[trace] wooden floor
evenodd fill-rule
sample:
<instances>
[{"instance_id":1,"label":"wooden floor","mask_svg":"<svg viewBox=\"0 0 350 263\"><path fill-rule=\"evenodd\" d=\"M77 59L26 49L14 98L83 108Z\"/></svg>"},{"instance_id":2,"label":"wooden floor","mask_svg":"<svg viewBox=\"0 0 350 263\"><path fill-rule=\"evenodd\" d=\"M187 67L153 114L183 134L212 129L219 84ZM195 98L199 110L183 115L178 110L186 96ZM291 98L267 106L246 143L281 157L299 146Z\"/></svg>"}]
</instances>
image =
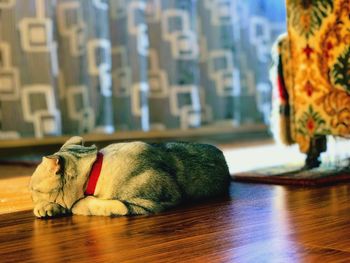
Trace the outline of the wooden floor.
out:
<instances>
[{"instance_id":1,"label":"wooden floor","mask_svg":"<svg viewBox=\"0 0 350 263\"><path fill-rule=\"evenodd\" d=\"M318 188L291 188L279 186L231 183L231 197L198 204L190 204L157 215L149 216L110 218L75 216L44 220L36 219L30 210L31 203L25 190L17 195L7 196L14 185L24 186L28 180L27 172L33 168L24 168L20 169L24 175L14 172L8 167L0 167L0 171L11 175L0 178L0 202L2 214L0 216L0 262L350 262L350 185L341 185ZM16 208L18 212L7 213Z\"/></svg>"}]
</instances>

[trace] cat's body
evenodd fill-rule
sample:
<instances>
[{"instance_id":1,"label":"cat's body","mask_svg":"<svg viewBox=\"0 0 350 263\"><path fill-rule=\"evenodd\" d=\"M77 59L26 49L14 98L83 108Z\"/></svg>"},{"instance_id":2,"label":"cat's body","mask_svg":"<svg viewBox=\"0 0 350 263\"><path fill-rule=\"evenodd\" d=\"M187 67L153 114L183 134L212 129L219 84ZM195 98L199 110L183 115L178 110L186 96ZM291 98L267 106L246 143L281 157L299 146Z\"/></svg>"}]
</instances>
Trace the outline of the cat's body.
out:
<instances>
[{"instance_id":1,"label":"cat's body","mask_svg":"<svg viewBox=\"0 0 350 263\"><path fill-rule=\"evenodd\" d=\"M89 215L111 215L144 214L159 212L167 208L175 206L187 200L194 200L223 195L228 191L230 177L226 162L222 152L213 146L204 144L180 143L147 144L142 142L120 143L110 145L100 150L103 155L103 163L93 196L85 196L84 192L88 181L91 168L96 159L97 151L96 146L84 147L80 137L73 137L63 145L60 151L51 156L45 157L34 173L31 182L32 195L35 206L34 211L35 215L39 217L54 216L66 213Z\"/></svg>"}]
</instances>

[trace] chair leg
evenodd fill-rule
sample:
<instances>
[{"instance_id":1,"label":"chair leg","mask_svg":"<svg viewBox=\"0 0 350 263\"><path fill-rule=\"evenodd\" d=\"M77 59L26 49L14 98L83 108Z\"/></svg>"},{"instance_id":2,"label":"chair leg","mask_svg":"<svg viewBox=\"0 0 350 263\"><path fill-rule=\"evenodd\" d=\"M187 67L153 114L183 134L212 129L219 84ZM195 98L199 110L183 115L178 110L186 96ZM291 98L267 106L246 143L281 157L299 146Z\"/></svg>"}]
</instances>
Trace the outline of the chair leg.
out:
<instances>
[{"instance_id":1,"label":"chair leg","mask_svg":"<svg viewBox=\"0 0 350 263\"><path fill-rule=\"evenodd\" d=\"M317 137L313 137L310 142L310 146L309 151L307 154L307 157L305 161L304 169L310 169L319 167L321 163L320 158L321 153L327 150L327 144L326 137L324 136L319 136Z\"/></svg>"}]
</instances>

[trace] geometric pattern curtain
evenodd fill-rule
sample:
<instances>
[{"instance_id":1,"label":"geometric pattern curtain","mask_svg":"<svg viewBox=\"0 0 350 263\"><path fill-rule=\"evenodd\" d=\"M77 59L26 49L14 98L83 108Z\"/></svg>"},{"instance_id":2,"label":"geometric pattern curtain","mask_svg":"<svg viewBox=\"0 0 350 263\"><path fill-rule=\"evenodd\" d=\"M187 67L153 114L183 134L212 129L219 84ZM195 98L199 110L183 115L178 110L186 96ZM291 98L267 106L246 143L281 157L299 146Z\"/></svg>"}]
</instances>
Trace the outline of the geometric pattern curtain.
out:
<instances>
[{"instance_id":1,"label":"geometric pattern curtain","mask_svg":"<svg viewBox=\"0 0 350 263\"><path fill-rule=\"evenodd\" d=\"M285 30L285 17L284 4L277 0L240 1L236 0L108 0L7 0L0 2L0 139L24 137L40 137L64 134L81 134L95 132L109 133L124 130L156 130L197 128L206 125L241 125L245 123L269 123L271 86L268 80L268 70L270 62L270 49L275 37Z\"/></svg>"}]
</instances>

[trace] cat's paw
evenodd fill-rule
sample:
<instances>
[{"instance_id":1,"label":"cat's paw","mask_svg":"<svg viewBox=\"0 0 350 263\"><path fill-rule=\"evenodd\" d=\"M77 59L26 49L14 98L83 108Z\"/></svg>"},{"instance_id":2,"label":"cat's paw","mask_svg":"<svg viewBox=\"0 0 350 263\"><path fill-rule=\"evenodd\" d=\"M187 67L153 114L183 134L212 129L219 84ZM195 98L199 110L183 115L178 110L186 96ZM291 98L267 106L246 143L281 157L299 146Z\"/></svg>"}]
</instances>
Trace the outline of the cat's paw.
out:
<instances>
[{"instance_id":1,"label":"cat's paw","mask_svg":"<svg viewBox=\"0 0 350 263\"><path fill-rule=\"evenodd\" d=\"M48 217L52 217L65 214L69 211L68 210L61 206L55 203L47 202L41 202L34 207L34 212L35 216L39 218Z\"/></svg>"},{"instance_id":2,"label":"cat's paw","mask_svg":"<svg viewBox=\"0 0 350 263\"><path fill-rule=\"evenodd\" d=\"M117 200L113 200L108 206L108 207L106 210L106 215L109 216L123 216L128 214L128 209L125 204Z\"/></svg>"},{"instance_id":3,"label":"cat's paw","mask_svg":"<svg viewBox=\"0 0 350 263\"><path fill-rule=\"evenodd\" d=\"M120 201L116 200L103 200L96 198L92 196L88 196L78 202L73 206L72 211L73 214L81 215L85 215L108 216L119 216L128 214L128 209L125 205L125 204Z\"/></svg>"},{"instance_id":4,"label":"cat's paw","mask_svg":"<svg viewBox=\"0 0 350 263\"><path fill-rule=\"evenodd\" d=\"M120 201L116 200L97 200L99 201L94 203L94 207L89 208L92 215L103 216L122 216L128 214L128 210L124 203Z\"/></svg>"},{"instance_id":5,"label":"cat's paw","mask_svg":"<svg viewBox=\"0 0 350 263\"><path fill-rule=\"evenodd\" d=\"M72 208L72 213L76 215L92 215L89 208L89 205L93 199L94 198L89 196L82 199L75 203L73 207Z\"/></svg>"}]
</instances>

